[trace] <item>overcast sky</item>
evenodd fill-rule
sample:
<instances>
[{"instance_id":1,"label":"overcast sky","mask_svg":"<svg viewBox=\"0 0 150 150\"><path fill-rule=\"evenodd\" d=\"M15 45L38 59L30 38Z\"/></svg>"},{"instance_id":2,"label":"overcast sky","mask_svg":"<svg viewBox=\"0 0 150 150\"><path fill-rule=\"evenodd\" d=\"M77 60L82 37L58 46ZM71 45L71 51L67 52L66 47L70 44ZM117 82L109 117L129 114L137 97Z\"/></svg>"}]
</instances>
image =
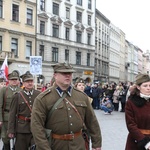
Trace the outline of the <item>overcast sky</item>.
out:
<instances>
[{"instance_id":1,"label":"overcast sky","mask_svg":"<svg viewBox=\"0 0 150 150\"><path fill-rule=\"evenodd\" d=\"M113 24L122 30L126 35L126 39L130 42L137 46L142 50L145 52L146 50L150 50L150 0L96 0L96 7L106 18L110 20L112 24Z\"/></svg>"}]
</instances>

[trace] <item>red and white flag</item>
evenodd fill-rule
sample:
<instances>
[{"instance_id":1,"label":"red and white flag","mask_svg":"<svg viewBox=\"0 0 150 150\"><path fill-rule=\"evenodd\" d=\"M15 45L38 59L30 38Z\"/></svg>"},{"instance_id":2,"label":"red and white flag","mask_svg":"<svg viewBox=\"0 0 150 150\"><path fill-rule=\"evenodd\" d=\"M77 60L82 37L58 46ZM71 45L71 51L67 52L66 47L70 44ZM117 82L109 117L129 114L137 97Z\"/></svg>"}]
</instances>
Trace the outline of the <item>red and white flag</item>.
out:
<instances>
[{"instance_id":1,"label":"red and white flag","mask_svg":"<svg viewBox=\"0 0 150 150\"><path fill-rule=\"evenodd\" d=\"M6 56L4 61L1 67L0 72L0 78L4 78L7 82L8 80L8 67L7 56Z\"/></svg>"}]
</instances>

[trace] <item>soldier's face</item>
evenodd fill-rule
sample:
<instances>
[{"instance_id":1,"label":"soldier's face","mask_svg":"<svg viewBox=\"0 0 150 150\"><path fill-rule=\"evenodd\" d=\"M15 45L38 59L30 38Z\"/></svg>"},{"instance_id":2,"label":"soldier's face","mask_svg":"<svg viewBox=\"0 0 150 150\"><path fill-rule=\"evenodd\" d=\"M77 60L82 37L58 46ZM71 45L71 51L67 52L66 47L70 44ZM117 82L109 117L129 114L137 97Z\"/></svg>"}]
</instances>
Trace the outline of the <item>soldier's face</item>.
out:
<instances>
[{"instance_id":1,"label":"soldier's face","mask_svg":"<svg viewBox=\"0 0 150 150\"><path fill-rule=\"evenodd\" d=\"M34 81L33 80L29 80L24 82L23 83L23 84L26 90L30 90L33 89L34 85Z\"/></svg>"},{"instance_id":2,"label":"soldier's face","mask_svg":"<svg viewBox=\"0 0 150 150\"><path fill-rule=\"evenodd\" d=\"M18 79L12 79L14 80L9 80L9 85L12 86L18 86Z\"/></svg>"},{"instance_id":3,"label":"soldier's face","mask_svg":"<svg viewBox=\"0 0 150 150\"><path fill-rule=\"evenodd\" d=\"M55 73L54 75L56 84L61 85L70 85L72 80L72 73Z\"/></svg>"}]
</instances>

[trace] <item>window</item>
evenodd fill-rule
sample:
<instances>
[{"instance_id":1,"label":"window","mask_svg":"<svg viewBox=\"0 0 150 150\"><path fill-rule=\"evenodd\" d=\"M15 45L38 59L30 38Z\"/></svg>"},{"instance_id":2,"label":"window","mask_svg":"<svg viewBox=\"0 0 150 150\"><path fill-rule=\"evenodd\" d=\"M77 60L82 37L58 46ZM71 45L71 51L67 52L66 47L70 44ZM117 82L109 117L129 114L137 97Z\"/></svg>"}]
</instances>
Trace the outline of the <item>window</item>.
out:
<instances>
[{"instance_id":1,"label":"window","mask_svg":"<svg viewBox=\"0 0 150 150\"><path fill-rule=\"evenodd\" d=\"M30 41L26 41L26 58L29 59L31 55L32 51L32 42Z\"/></svg>"},{"instance_id":2,"label":"window","mask_svg":"<svg viewBox=\"0 0 150 150\"><path fill-rule=\"evenodd\" d=\"M90 45L91 43L91 34L88 33L87 38L87 44Z\"/></svg>"},{"instance_id":3,"label":"window","mask_svg":"<svg viewBox=\"0 0 150 150\"><path fill-rule=\"evenodd\" d=\"M0 18L4 17L3 16L3 0L0 0Z\"/></svg>"},{"instance_id":4,"label":"window","mask_svg":"<svg viewBox=\"0 0 150 150\"><path fill-rule=\"evenodd\" d=\"M82 34L81 31L76 31L76 42L81 43Z\"/></svg>"},{"instance_id":5,"label":"window","mask_svg":"<svg viewBox=\"0 0 150 150\"><path fill-rule=\"evenodd\" d=\"M18 22L19 20L19 6L15 4L13 4L12 7L12 20Z\"/></svg>"},{"instance_id":6,"label":"window","mask_svg":"<svg viewBox=\"0 0 150 150\"><path fill-rule=\"evenodd\" d=\"M45 22L44 21L40 21L40 34L44 35L45 33Z\"/></svg>"},{"instance_id":7,"label":"window","mask_svg":"<svg viewBox=\"0 0 150 150\"><path fill-rule=\"evenodd\" d=\"M90 53L87 53L87 66L90 66Z\"/></svg>"},{"instance_id":8,"label":"window","mask_svg":"<svg viewBox=\"0 0 150 150\"><path fill-rule=\"evenodd\" d=\"M78 23L79 21L81 24L82 20L82 13L78 11L77 12L77 18L76 18Z\"/></svg>"},{"instance_id":9,"label":"window","mask_svg":"<svg viewBox=\"0 0 150 150\"><path fill-rule=\"evenodd\" d=\"M18 57L18 39L12 38L11 43L11 50L14 54L15 57Z\"/></svg>"},{"instance_id":10,"label":"window","mask_svg":"<svg viewBox=\"0 0 150 150\"><path fill-rule=\"evenodd\" d=\"M68 28L66 28L65 37L66 40L69 40L70 29Z\"/></svg>"},{"instance_id":11,"label":"window","mask_svg":"<svg viewBox=\"0 0 150 150\"><path fill-rule=\"evenodd\" d=\"M52 49L52 61L54 62L58 62L58 48L54 47Z\"/></svg>"},{"instance_id":12,"label":"window","mask_svg":"<svg viewBox=\"0 0 150 150\"><path fill-rule=\"evenodd\" d=\"M53 37L57 37L58 39L59 35L59 26L54 24L53 25Z\"/></svg>"},{"instance_id":13,"label":"window","mask_svg":"<svg viewBox=\"0 0 150 150\"><path fill-rule=\"evenodd\" d=\"M43 11L45 11L45 0L40 0L40 9Z\"/></svg>"},{"instance_id":14,"label":"window","mask_svg":"<svg viewBox=\"0 0 150 150\"><path fill-rule=\"evenodd\" d=\"M91 0L88 0L88 9L91 9Z\"/></svg>"},{"instance_id":15,"label":"window","mask_svg":"<svg viewBox=\"0 0 150 150\"><path fill-rule=\"evenodd\" d=\"M81 65L81 52L76 52L76 63L77 65Z\"/></svg>"},{"instance_id":16,"label":"window","mask_svg":"<svg viewBox=\"0 0 150 150\"><path fill-rule=\"evenodd\" d=\"M81 6L82 6L82 0L77 0L77 4Z\"/></svg>"},{"instance_id":17,"label":"window","mask_svg":"<svg viewBox=\"0 0 150 150\"><path fill-rule=\"evenodd\" d=\"M88 15L88 25L91 26L91 15Z\"/></svg>"},{"instance_id":18,"label":"window","mask_svg":"<svg viewBox=\"0 0 150 150\"><path fill-rule=\"evenodd\" d=\"M66 7L66 19L70 19L70 8Z\"/></svg>"},{"instance_id":19,"label":"window","mask_svg":"<svg viewBox=\"0 0 150 150\"><path fill-rule=\"evenodd\" d=\"M44 45L40 45L39 55L42 56L42 62L44 59Z\"/></svg>"},{"instance_id":20,"label":"window","mask_svg":"<svg viewBox=\"0 0 150 150\"><path fill-rule=\"evenodd\" d=\"M27 7L27 23L28 25L32 25L33 12L32 9L28 9Z\"/></svg>"},{"instance_id":21,"label":"window","mask_svg":"<svg viewBox=\"0 0 150 150\"><path fill-rule=\"evenodd\" d=\"M2 51L2 36L0 36L0 51Z\"/></svg>"},{"instance_id":22,"label":"window","mask_svg":"<svg viewBox=\"0 0 150 150\"><path fill-rule=\"evenodd\" d=\"M65 61L69 63L69 50L67 49L65 49Z\"/></svg>"},{"instance_id":23,"label":"window","mask_svg":"<svg viewBox=\"0 0 150 150\"><path fill-rule=\"evenodd\" d=\"M55 3L53 3L53 14L58 15L59 15L59 4Z\"/></svg>"}]
</instances>

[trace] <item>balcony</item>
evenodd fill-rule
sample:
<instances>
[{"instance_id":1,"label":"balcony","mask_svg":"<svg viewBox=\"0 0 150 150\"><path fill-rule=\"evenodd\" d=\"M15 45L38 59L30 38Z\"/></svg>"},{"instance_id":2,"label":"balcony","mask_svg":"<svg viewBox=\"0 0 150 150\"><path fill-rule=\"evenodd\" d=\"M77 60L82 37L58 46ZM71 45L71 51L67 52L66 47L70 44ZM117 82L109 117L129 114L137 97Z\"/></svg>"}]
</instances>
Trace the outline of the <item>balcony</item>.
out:
<instances>
[{"instance_id":1,"label":"balcony","mask_svg":"<svg viewBox=\"0 0 150 150\"><path fill-rule=\"evenodd\" d=\"M3 63L4 60L7 55L8 60L8 64L12 63L15 59L14 54L13 52L4 51L0 51L0 63Z\"/></svg>"}]
</instances>

